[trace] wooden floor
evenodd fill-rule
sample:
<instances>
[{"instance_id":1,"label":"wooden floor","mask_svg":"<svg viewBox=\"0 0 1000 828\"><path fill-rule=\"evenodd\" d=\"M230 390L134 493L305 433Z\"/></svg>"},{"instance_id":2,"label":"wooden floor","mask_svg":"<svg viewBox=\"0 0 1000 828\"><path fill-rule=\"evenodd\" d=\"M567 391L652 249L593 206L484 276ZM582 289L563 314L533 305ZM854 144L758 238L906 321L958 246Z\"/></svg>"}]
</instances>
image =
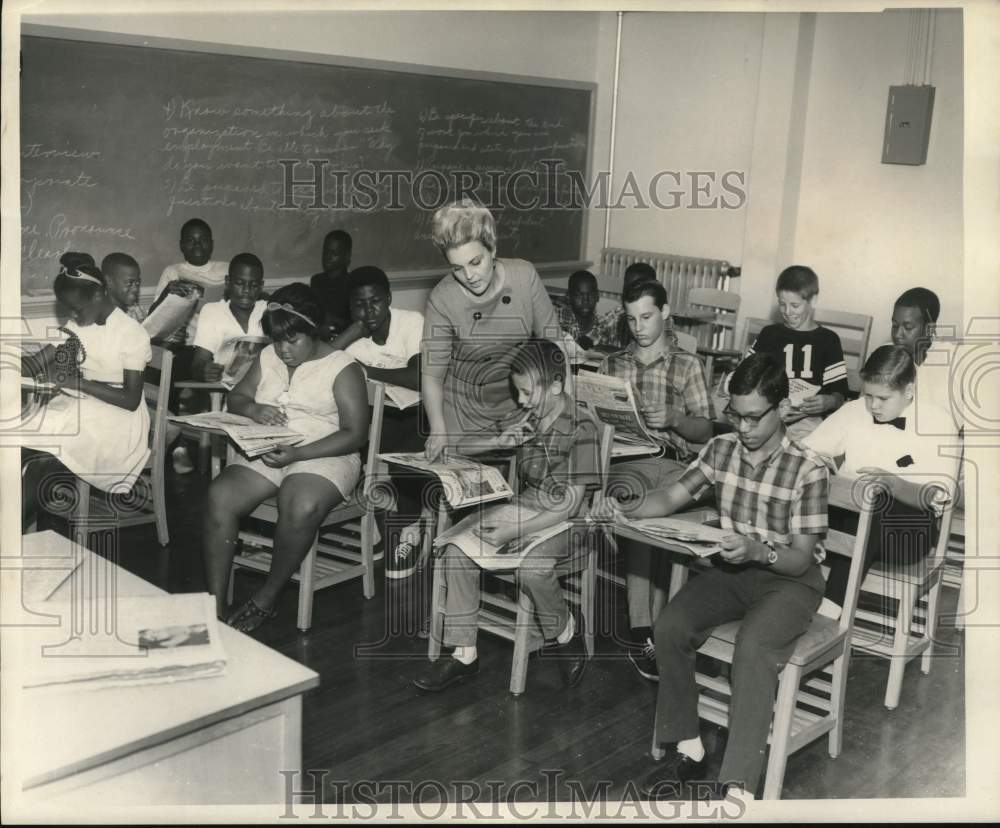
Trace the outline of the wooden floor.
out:
<instances>
[{"instance_id":1,"label":"wooden floor","mask_svg":"<svg viewBox=\"0 0 1000 828\"><path fill-rule=\"evenodd\" d=\"M581 685L568 691L561 685L556 664L532 658L525 695L513 698L508 692L511 645L485 634L479 637L481 675L438 695L421 695L409 682L426 660L426 641L417 637L418 621L428 602L426 579L418 575L402 581L386 581L378 569L376 598L365 601L359 580L328 589L317 594L313 629L303 636L295 628L296 591L290 587L281 598L279 616L259 631L256 638L320 673L322 685L305 696L303 727L303 767L325 775L324 801L343 802L372 794L350 786L364 780L424 782L420 801L433 803L442 791L450 798L487 801L498 784L525 780L518 788L502 788L503 799L549 801L586 796L627 797L652 763L648 755L656 687L636 674L613 636L627 631L623 591L599 581L598 653ZM789 758L783 799L965 796L963 635L945 625L931 675L921 676L917 662L908 665L900 706L890 713L882 705L888 663L856 653L851 663L843 753L831 761L824 738ZM179 478L168 472L171 544L159 548L152 525L122 531L120 564L170 592L203 591L199 516L206 481L196 473ZM726 732L702 723L711 754L709 773L717 772ZM247 597L259 575L239 574L235 599ZM954 610L955 592L943 590L945 615ZM390 786L375 794L374 801L391 802ZM471 784L455 788L458 779Z\"/></svg>"}]
</instances>

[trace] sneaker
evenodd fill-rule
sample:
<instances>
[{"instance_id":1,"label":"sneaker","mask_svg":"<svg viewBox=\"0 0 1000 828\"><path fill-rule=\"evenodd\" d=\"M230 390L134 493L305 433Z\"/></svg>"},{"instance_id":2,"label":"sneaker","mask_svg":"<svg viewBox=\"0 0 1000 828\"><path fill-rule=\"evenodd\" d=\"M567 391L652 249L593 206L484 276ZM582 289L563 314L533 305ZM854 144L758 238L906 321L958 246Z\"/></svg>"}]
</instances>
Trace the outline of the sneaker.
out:
<instances>
[{"instance_id":1,"label":"sneaker","mask_svg":"<svg viewBox=\"0 0 1000 828\"><path fill-rule=\"evenodd\" d=\"M659 682L659 675L655 655L655 647L652 639L646 638L645 643L639 647L630 649L628 653L628 658L640 675L650 681Z\"/></svg>"},{"instance_id":2,"label":"sneaker","mask_svg":"<svg viewBox=\"0 0 1000 828\"><path fill-rule=\"evenodd\" d=\"M186 447L184 446L178 446L172 450L172 464L174 472L178 474L187 474L193 471L195 467L191 460Z\"/></svg>"}]
</instances>

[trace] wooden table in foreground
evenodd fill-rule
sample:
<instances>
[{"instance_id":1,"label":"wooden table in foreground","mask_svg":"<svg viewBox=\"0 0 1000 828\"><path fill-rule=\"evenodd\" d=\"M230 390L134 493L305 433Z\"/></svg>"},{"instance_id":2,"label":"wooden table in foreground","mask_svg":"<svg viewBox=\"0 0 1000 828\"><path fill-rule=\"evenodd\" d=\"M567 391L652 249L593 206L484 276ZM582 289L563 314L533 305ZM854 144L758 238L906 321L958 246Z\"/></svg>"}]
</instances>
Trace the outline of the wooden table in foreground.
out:
<instances>
[{"instance_id":1,"label":"wooden table in foreground","mask_svg":"<svg viewBox=\"0 0 1000 828\"><path fill-rule=\"evenodd\" d=\"M224 625L219 625L228 666L224 675L187 681L99 690L10 689L5 700L7 774L15 769L24 807L76 807L82 819L89 810L112 805L151 805L276 804L285 802L286 781L280 770L301 771L301 694L319 684L317 673ZM118 566L52 532L24 536L24 544L43 544L51 557L80 555L83 563L49 600L68 601L73 591L91 595L89 584L102 584L102 593L124 596L160 595L163 591ZM53 642L66 638L66 630L53 626ZM6 636L17 636L17 630L6 629Z\"/></svg>"}]
</instances>

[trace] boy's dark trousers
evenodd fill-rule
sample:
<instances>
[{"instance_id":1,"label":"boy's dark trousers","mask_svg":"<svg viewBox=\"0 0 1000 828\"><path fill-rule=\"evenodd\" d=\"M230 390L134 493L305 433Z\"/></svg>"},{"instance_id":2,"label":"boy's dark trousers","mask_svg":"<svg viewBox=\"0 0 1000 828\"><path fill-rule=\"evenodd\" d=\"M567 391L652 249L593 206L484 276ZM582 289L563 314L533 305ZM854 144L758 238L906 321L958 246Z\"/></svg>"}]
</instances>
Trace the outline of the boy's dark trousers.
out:
<instances>
[{"instance_id":1,"label":"boy's dark trousers","mask_svg":"<svg viewBox=\"0 0 1000 828\"><path fill-rule=\"evenodd\" d=\"M823 589L822 575L815 563L801 578L790 578L754 565L737 567L720 564L690 580L665 607L654 627L654 640L660 680L657 701L657 741L662 744L699 737L698 688L695 679L695 654L717 625L742 619L731 671L732 687L728 741L719 776L719 782L740 782L748 792L756 792L763 767L779 672L793 651L797 639L807 629L820 602Z\"/></svg>"}]
</instances>

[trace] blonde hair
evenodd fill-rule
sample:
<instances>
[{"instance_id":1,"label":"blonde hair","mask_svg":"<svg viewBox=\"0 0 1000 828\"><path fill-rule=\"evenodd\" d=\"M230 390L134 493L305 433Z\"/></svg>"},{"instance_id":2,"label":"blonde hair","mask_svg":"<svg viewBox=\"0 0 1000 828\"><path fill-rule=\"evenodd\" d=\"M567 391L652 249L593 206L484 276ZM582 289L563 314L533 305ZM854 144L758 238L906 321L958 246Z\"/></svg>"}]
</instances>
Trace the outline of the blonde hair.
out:
<instances>
[{"instance_id":1,"label":"blonde hair","mask_svg":"<svg viewBox=\"0 0 1000 828\"><path fill-rule=\"evenodd\" d=\"M450 249L458 247L470 242L478 241L493 254L496 248L496 228L494 219L489 210L469 198L464 198L436 210L433 219L431 232L433 242L444 255Z\"/></svg>"}]
</instances>

